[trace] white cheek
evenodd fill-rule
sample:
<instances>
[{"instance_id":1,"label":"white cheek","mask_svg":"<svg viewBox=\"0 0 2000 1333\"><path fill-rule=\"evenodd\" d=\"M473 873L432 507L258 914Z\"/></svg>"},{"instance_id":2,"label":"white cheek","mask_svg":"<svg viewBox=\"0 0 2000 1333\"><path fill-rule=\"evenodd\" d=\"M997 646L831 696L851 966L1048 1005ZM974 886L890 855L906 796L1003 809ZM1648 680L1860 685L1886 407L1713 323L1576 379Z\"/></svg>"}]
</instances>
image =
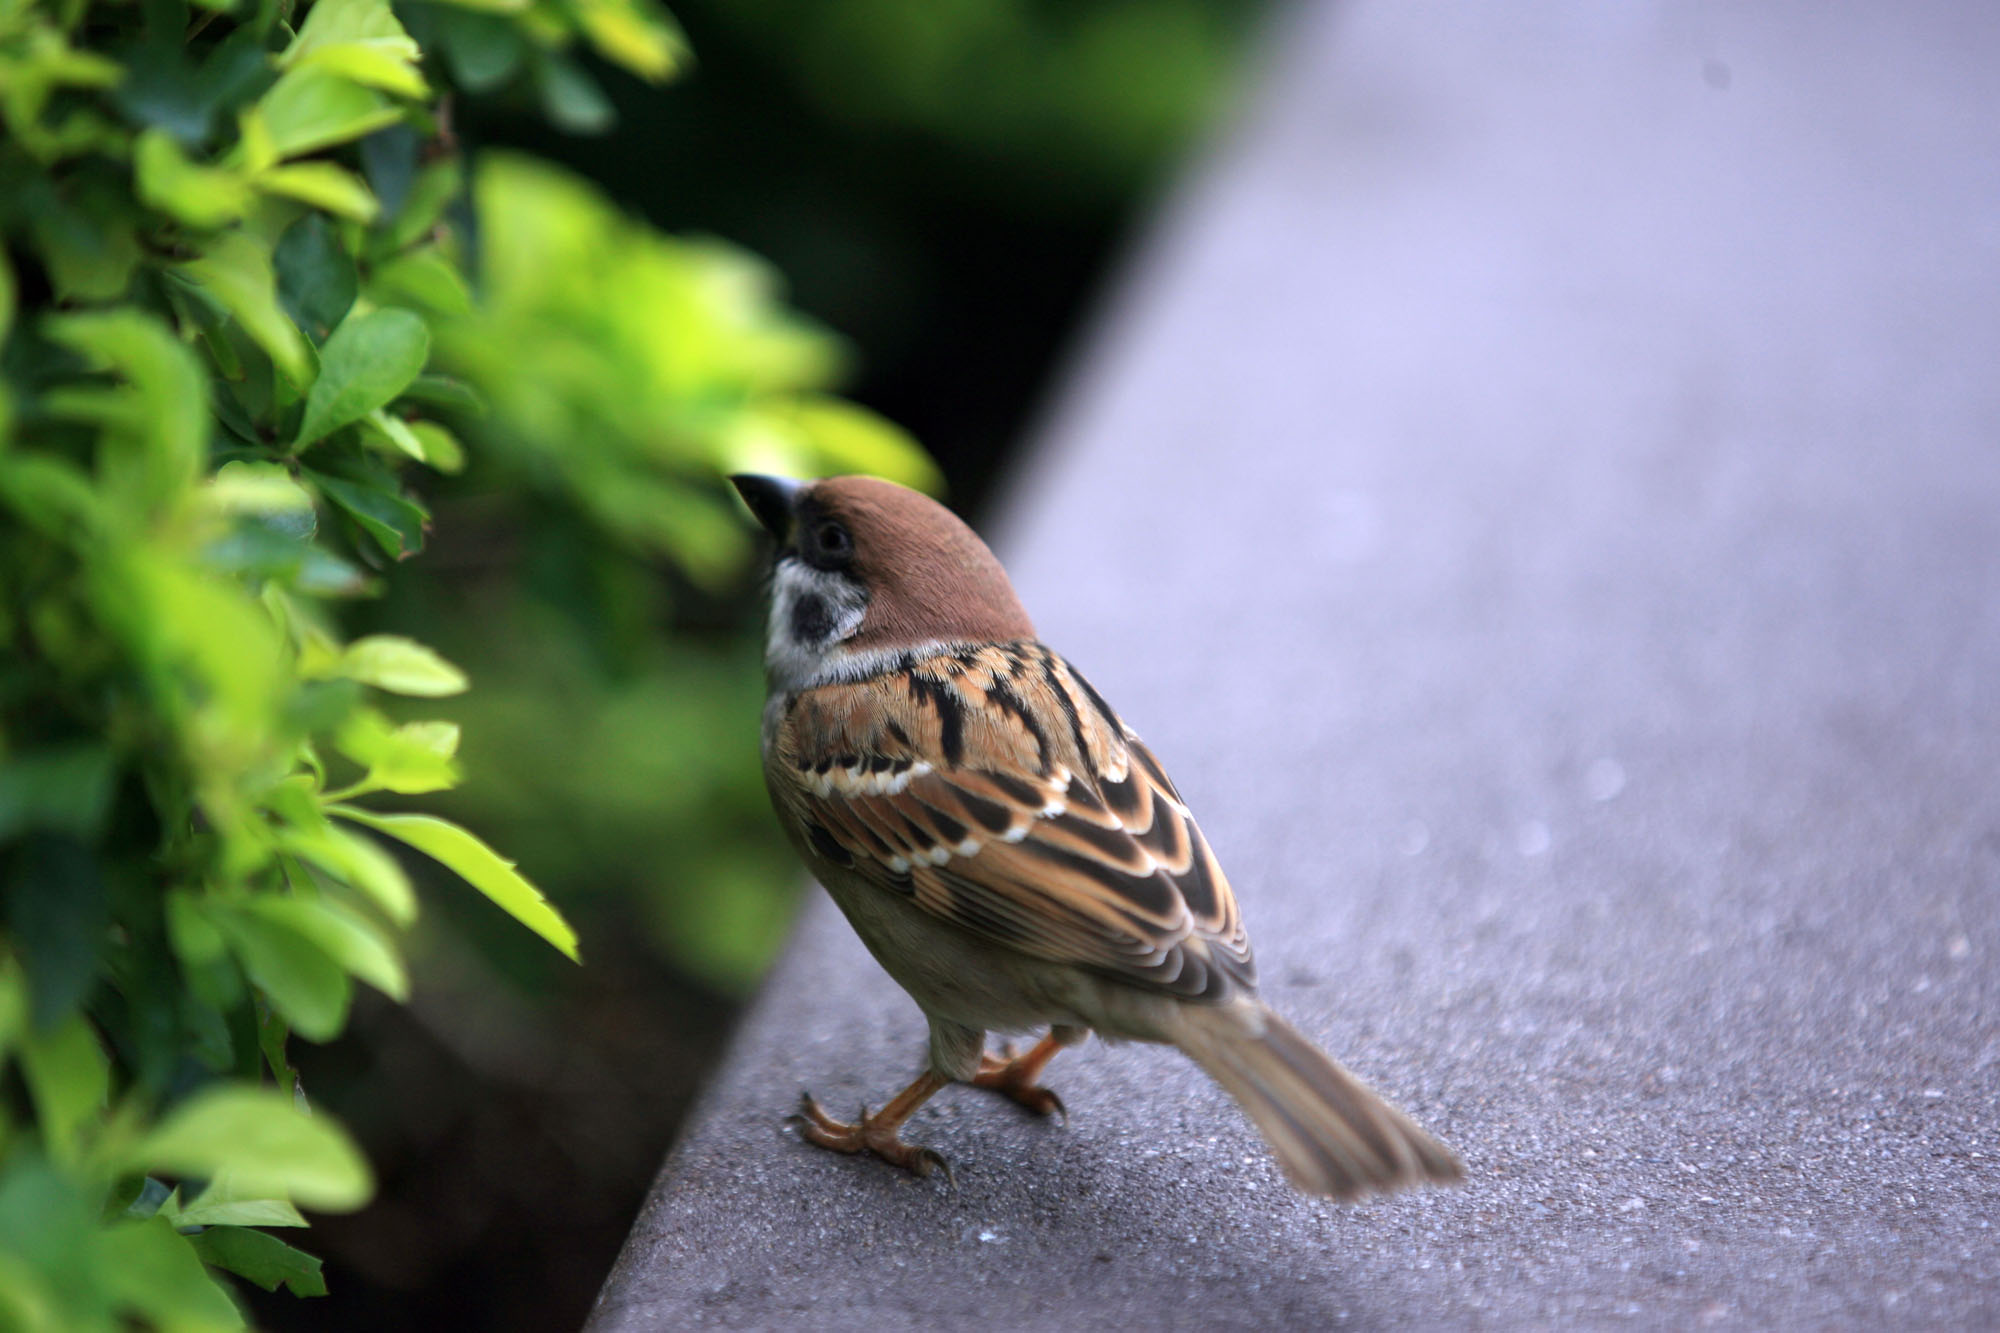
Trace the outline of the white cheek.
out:
<instances>
[{"instance_id":1,"label":"white cheek","mask_svg":"<svg viewBox=\"0 0 2000 1333\"><path fill-rule=\"evenodd\" d=\"M844 576L811 568L794 559L783 559L774 570L765 662L775 682L786 688L795 688L818 675L837 646L860 629L868 601L862 588ZM806 598L816 599L824 610L827 633L822 637L803 639L796 633L797 609Z\"/></svg>"}]
</instances>

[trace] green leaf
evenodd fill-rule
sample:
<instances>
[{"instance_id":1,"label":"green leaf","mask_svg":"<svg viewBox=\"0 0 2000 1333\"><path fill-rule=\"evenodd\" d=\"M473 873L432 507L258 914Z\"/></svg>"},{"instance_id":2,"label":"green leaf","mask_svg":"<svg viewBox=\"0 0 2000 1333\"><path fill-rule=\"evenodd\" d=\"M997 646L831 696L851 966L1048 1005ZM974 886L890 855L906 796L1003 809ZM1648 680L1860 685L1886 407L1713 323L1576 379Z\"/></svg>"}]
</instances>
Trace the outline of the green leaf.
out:
<instances>
[{"instance_id":1,"label":"green leaf","mask_svg":"<svg viewBox=\"0 0 2000 1333\"><path fill-rule=\"evenodd\" d=\"M352 990L345 970L320 944L288 923L271 920L243 909L241 905L209 901L202 904L204 914L224 936L249 977L292 1027L310 1040L329 1041L345 1026Z\"/></svg>"},{"instance_id":2,"label":"green leaf","mask_svg":"<svg viewBox=\"0 0 2000 1333\"><path fill-rule=\"evenodd\" d=\"M446 209L463 193L463 175L456 158L445 158L427 165L417 172L399 209L383 240L385 258L415 245L436 228Z\"/></svg>"},{"instance_id":3,"label":"green leaf","mask_svg":"<svg viewBox=\"0 0 2000 1333\"><path fill-rule=\"evenodd\" d=\"M357 83L402 97L421 98L429 95L430 90L411 60L378 45L356 42L320 47L299 61L300 66L326 70Z\"/></svg>"},{"instance_id":4,"label":"green leaf","mask_svg":"<svg viewBox=\"0 0 2000 1333\"><path fill-rule=\"evenodd\" d=\"M238 319L246 333L261 346L291 383L302 384L310 368L306 350L298 329L278 304L275 275L268 250L245 232L231 232L216 239L201 257L175 269L201 288Z\"/></svg>"},{"instance_id":5,"label":"green leaf","mask_svg":"<svg viewBox=\"0 0 2000 1333\"><path fill-rule=\"evenodd\" d=\"M128 1168L178 1177L223 1180L237 1197L285 1198L318 1211L351 1211L366 1202L373 1190L372 1176L365 1159L343 1130L327 1119L299 1112L288 1093L240 1084L224 1084L194 1095L127 1153Z\"/></svg>"},{"instance_id":6,"label":"green leaf","mask_svg":"<svg viewBox=\"0 0 2000 1333\"><path fill-rule=\"evenodd\" d=\"M34 1026L44 1032L71 1014L89 993L98 976L101 955L110 939L111 907L97 851L72 838L38 833L24 840L7 861L7 878L0 906L7 932L19 954L29 988ZM108 776L109 754L103 756Z\"/></svg>"},{"instance_id":7,"label":"green leaf","mask_svg":"<svg viewBox=\"0 0 2000 1333\"><path fill-rule=\"evenodd\" d=\"M250 208L254 195L247 181L235 170L192 163L173 136L160 128L144 130L134 142L135 183L141 201L196 228L216 228L238 219Z\"/></svg>"},{"instance_id":8,"label":"green leaf","mask_svg":"<svg viewBox=\"0 0 2000 1333\"><path fill-rule=\"evenodd\" d=\"M228 941L204 912L201 899L189 890L175 890L166 896L166 916L169 942L195 997L219 1013L233 1009L244 997L243 979L230 959Z\"/></svg>"},{"instance_id":9,"label":"green leaf","mask_svg":"<svg viewBox=\"0 0 2000 1333\"><path fill-rule=\"evenodd\" d=\"M362 315L349 315L322 348L320 373L309 392L295 447L305 447L393 400L422 370L429 353L429 332L421 317L402 309L385 308Z\"/></svg>"},{"instance_id":10,"label":"green leaf","mask_svg":"<svg viewBox=\"0 0 2000 1333\"><path fill-rule=\"evenodd\" d=\"M80 1015L74 1015L45 1035L30 1035L21 1043L21 1064L48 1152L58 1163L73 1164L81 1158L83 1129L104 1111L109 1093L109 1064L92 1026Z\"/></svg>"},{"instance_id":11,"label":"green leaf","mask_svg":"<svg viewBox=\"0 0 2000 1333\"><path fill-rule=\"evenodd\" d=\"M372 222L380 211L378 202L359 177L334 163L315 161L268 167L254 178L256 187L266 192L296 199L333 214L364 223Z\"/></svg>"},{"instance_id":12,"label":"green leaf","mask_svg":"<svg viewBox=\"0 0 2000 1333\"><path fill-rule=\"evenodd\" d=\"M102 489L144 510L170 504L194 484L205 454L208 426L206 383L193 353L156 321L131 309L53 316L41 326L51 339L79 353L92 367L119 376L124 384L98 392L87 402L73 402L74 414L97 421L106 429L99 465ZM55 395L45 395L44 407L59 412L49 401Z\"/></svg>"},{"instance_id":13,"label":"green leaf","mask_svg":"<svg viewBox=\"0 0 2000 1333\"><path fill-rule=\"evenodd\" d=\"M374 409L361 418L364 438L379 445L383 443L418 462L426 461L422 442L411 429L409 423L380 409Z\"/></svg>"},{"instance_id":14,"label":"green leaf","mask_svg":"<svg viewBox=\"0 0 2000 1333\"><path fill-rule=\"evenodd\" d=\"M406 302L441 314L458 316L469 315L473 312L472 296L459 266L434 246L406 251L375 267L370 280L370 295L379 302Z\"/></svg>"},{"instance_id":15,"label":"green leaf","mask_svg":"<svg viewBox=\"0 0 2000 1333\"><path fill-rule=\"evenodd\" d=\"M316 0L293 41L281 55L280 64L290 67L306 57L332 48L361 44L410 63L422 56L419 47L395 17L387 0Z\"/></svg>"},{"instance_id":16,"label":"green leaf","mask_svg":"<svg viewBox=\"0 0 2000 1333\"><path fill-rule=\"evenodd\" d=\"M293 319L317 344L341 323L351 307L360 288L354 261L340 245L334 225L317 213L308 213L285 230L274 249L274 262L279 299Z\"/></svg>"},{"instance_id":17,"label":"green leaf","mask_svg":"<svg viewBox=\"0 0 2000 1333\"><path fill-rule=\"evenodd\" d=\"M398 925L407 926L417 918L418 904L412 887L398 862L370 840L338 827L310 829L287 829L280 834L280 845L287 851L307 859L362 893Z\"/></svg>"},{"instance_id":18,"label":"green leaf","mask_svg":"<svg viewBox=\"0 0 2000 1333\"><path fill-rule=\"evenodd\" d=\"M257 515L240 517L225 535L208 544L201 553L205 564L216 571L241 576L250 584L281 585L317 597L353 596L370 590L370 582L360 569L312 544L312 525L316 518L309 510L302 525L294 515ZM286 704L287 720L306 728L305 699L297 697Z\"/></svg>"},{"instance_id":19,"label":"green leaf","mask_svg":"<svg viewBox=\"0 0 2000 1333\"><path fill-rule=\"evenodd\" d=\"M107 949L104 964L108 986L88 998L88 1010L115 1050L123 1084L144 1098L166 1087L183 1070L190 1051L189 1033L180 1021L186 989L166 950L158 948L158 936L148 919L133 920L129 888L113 899L124 929L107 932ZM130 1126L129 1111L114 1120L113 1137L123 1136Z\"/></svg>"},{"instance_id":20,"label":"green leaf","mask_svg":"<svg viewBox=\"0 0 2000 1333\"><path fill-rule=\"evenodd\" d=\"M0 953L0 1069L4 1069L17 1043L29 1029L29 1005L26 984L18 963L11 955Z\"/></svg>"},{"instance_id":21,"label":"green leaf","mask_svg":"<svg viewBox=\"0 0 2000 1333\"><path fill-rule=\"evenodd\" d=\"M575 0L574 8L585 34L603 57L648 80L658 82L676 72L687 56L687 45L678 28L662 9L646 0Z\"/></svg>"},{"instance_id":22,"label":"green leaf","mask_svg":"<svg viewBox=\"0 0 2000 1333\"><path fill-rule=\"evenodd\" d=\"M305 1100L297 1070L289 1060L288 1047L291 1030L287 1023L268 1006L259 1006L255 1015L256 1027L256 1043L272 1076L281 1089L290 1087L295 1109L308 1114L310 1109Z\"/></svg>"},{"instance_id":23,"label":"green leaf","mask_svg":"<svg viewBox=\"0 0 2000 1333\"><path fill-rule=\"evenodd\" d=\"M0 452L0 502L11 508L16 519L54 541L64 545L85 543L101 530L106 519L101 498L86 475L66 460L36 455Z\"/></svg>"},{"instance_id":24,"label":"green leaf","mask_svg":"<svg viewBox=\"0 0 2000 1333\"><path fill-rule=\"evenodd\" d=\"M30 29L36 40L22 44L20 55L10 60L11 76L45 94L53 88L64 87L105 89L116 86L126 74L125 69L115 61L100 54L71 47L53 25L38 25ZM40 112L40 102L28 104L31 112Z\"/></svg>"},{"instance_id":25,"label":"green leaf","mask_svg":"<svg viewBox=\"0 0 2000 1333\"><path fill-rule=\"evenodd\" d=\"M0 1320L28 1309L32 1316L4 1326L46 1333L68 1333L64 1316L74 1318L90 1329L110 1329L109 1298L102 1290L95 1257L95 1199L86 1196L75 1180L50 1166L28 1143L15 1147L0 1178ZM30 1275L39 1280L30 1288L23 1279ZM63 1294L58 1306L51 1288Z\"/></svg>"},{"instance_id":26,"label":"green leaf","mask_svg":"<svg viewBox=\"0 0 2000 1333\"><path fill-rule=\"evenodd\" d=\"M380 93L320 67L302 66L287 71L259 101L257 112L269 153L278 160L298 157L356 139L399 121L403 110ZM245 156L253 167L265 165L256 161L257 154L246 151Z\"/></svg>"},{"instance_id":27,"label":"green leaf","mask_svg":"<svg viewBox=\"0 0 2000 1333\"><path fill-rule=\"evenodd\" d=\"M217 117L242 105L268 85L274 76L256 25L245 24L216 46L198 65L186 57L192 52L179 39L178 24L171 38L162 30L175 20L161 19L148 23L157 34L130 51L131 63L111 98L129 120L164 130L193 150L212 138Z\"/></svg>"},{"instance_id":28,"label":"green leaf","mask_svg":"<svg viewBox=\"0 0 2000 1333\"><path fill-rule=\"evenodd\" d=\"M45 181L34 178L15 203L17 216L26 220L47 267L56 295L67 300L100 301L115 299L125 291L143 255L134 223L138 221L123 191L113 192L86 179L73 190L56 191Z\"/></svg>"},{"instance_id":29,"label":"green leaf","mask_svg":"<svg viewBox=\"0 0 2000 1333\"><path fill-rule=\"evenodd\" d=\"M359 145L359 157L366 180L388 215L395 216L403 209L419 167L419 158L426 146L426 136L420 135L414 125L407 121L366 137Z\"/></svg>"},{"instance_id":30,"label":"green leaf","mask_svg":"<svg viewBox=\"0 0 2000 1333\"><path fill-rule=\"evenodd\" d=\"M308 940L348 972L400 1001L408 999L409 985L407 973L393 947L376 928L331 901L261 893L233 906L234 910L260 919L275 927L287 929Z\"/></svg>"},{"instance_id":31,"label":"green leaf","mask_svg":"<svg viewBox=\"0 0 2000 1333\"><path fill-rule=\"evenodd\" d=\"M423 451L423 457L429 466L442 473L456 475L464 470L466 458L462 444L451 431L439 423L427 420L412 420L408 424L412 433L417 439Z\"/></svg>"},{"instance_id":32,"label":"green leaf","mask_svg":"<svg viewBox=\"0 0 2000 1333\"><path fill-rule=\"evenodd\" d=\"M454 759L459 738L459 726L446 722L415 722L394 728L374 709L360 709L351 715L335 738L341 752L368 770L361 784L365 789L384 789L401 794L420 794L452 788L461 778Z\"/></svg>"},{"instance_id":33,"label":"green leaf","mask_svg":"<svg viewBox=\"0 0 2000 1333\"><path fill-rule=\"evenodd\" d=\"M257 754L271 743L273 729L292 682L286 646L266 609L233 580L210 575L163 544L145 544L119 550L116 561L101 553L105 583L121 585L119 595L143 610L126 632L145 662L160 672L187 672L198 684L203 741L216 761ZM219 791L203 805L211 820L227 821L232 809ZM235 827L225 823L225 837Z\"/></svg>"},{"instance_id":34,"label":"green leaf","mask_svg":"<svg viewBox=\"0 0 2000 1333\"><path fill-rule=\"evenodd\" d=\"M449 761L457 754L461 738L461 729L457 723L445 721L420 721L403 724L396 729L395 738L399 743L422 750L436 758Z\"/></svg>"},{"instance_id":35,"label":"green leaf","mask_svg":"<svg viewBox=\"0 0 2000 1333\"><path fill-rule=\"evenodd\" d=\"M108 1292L124 1309L141 1314L146 1325L173 1333L221 1333L243 1329L243 1318L226 1293L208 1277L196 1246L166 1219L159 1217L105 1228L96 1238L97 1271Z\"/></svg>"},{"instance_id":36,"label":"green leaf","mask_svg":"<svg viewBox=\"0 0 2000 1333\"><path fill-rule=\"evenodd\" d=\"M462 471L466 462L463 447L455 436L446 428L438 423L425 420L416 420L409 423L410 429L422 446L424 459L432 468L447 474L456 474Z\"/></svg>"},{"instance_id":37,"label":"green leaf","mask_svg":"<svg viewBox=\"0 0 2000 1333\"><path fill-rule=\"evenodd\" d=\"M402 559L421 549L428 513L398 492L304 468L303 473L331 500L346 513L392 558Z\"/></svg>"},{"instance_id":38,"label":"green leaf","mask_svg":"<svg viewBox=\"0 0 2000 1333\"><path fill-rule=\"evenodd\" d=\"M233 1226L213 1226L191 1240L194 1248L205 1262L238 1275L269 1291L276 1291L282 1284L298 1297L327 1295L321 1260L264 1233Z\"/></svg>"},{"instance_id":39,"label":"green leaf","mask_svg":"<svg viewBox=\"0 0 2000 1333\"><path fill-rule=\"evenodd\" d=\"M541 63L537 80L544 112L556 126L575 134L596 134L604 132L615 122L615 110L595 80L580 66L560 56L546 56Z\"/></svg>"},{"instance_id":40,"label":"green leaf","mask_svg":"<svg viewBox=\"0 0 2000 1333\"><path fill-rule=\"evenodd\" d=\"M140 1221L150 1218L171 1202L172 1188L153 1178L129 1173L124 1180L118 1183L106 1197L101 1216L107 1221L121 1216Z\"/></svg>"},{"instance_id":41,"label":"green leaf","mask_svg":"<svg viewBox=\"0 0 2000 1333\"><path fill-rule=\"evenodd\" d=\"M94 839L102 827L112 792L115 764L113 753L103 743L90 740L9 753L0 767L0 844L10 841L29 828L69 833L85 839Z\"/></svg>"},{"instance_id":42,"label":"green leaf","mask_svg":"<svg viewBox=\"0 0 2000 1333\"><path fill-rule=\"evenodd\" d=\"M300 519L298 536L311 536L314 499L280 464L242 460L224 463L202 488L204 500L217 512L227 514L247 514L272 517L294 515Z\"/></svg>"},{"instance_id":43,"label":"green leaf","mask_svg":"<svg viewBox=\"0 0 2000 1333\"><path fill-rule=\"evenodd\" d=\"M227 156L228 164L252 174L269 168L280 160L278 146L262 106L244 108L238 115L238 144Z\"/></svg>"},{"instance_id":44,"label":"green leaf","mask_svg":"<svg viewBox=\"0 0 2000 1333\"><path fill-rule=\"evenodd\" d=\"M574 961L579 961L576 933L532 883L518 873L517 868L470 832L447 821L430 816L409 814L383 814L337 803L327 811L388 834L426 853L457 873L511 915Z\"/></svg>"},{"instance_id":45,"label":"green leaf","mask_svg":"<svg viewBox=\"0 0 2000 1333\"><path fill-rule=\"evenodd\" d=\"M356 640L345 649L335 673L394 693L420 697L443 697L463 692L468 687L464 673L423 644L401 636L373 635Z\"/></svg>"},{"instance_id":46,"label":"green leaf","mask_svg":"<svg viewBox=\"0 0 2000 1333\"><path fill-rule=\"evenodd\" d=\"M237 1065L236 1041L223 1011L208 1003L194 978L182 973L186 988L175 1006L180 1015L181 1049L179 1053L212 1073L223 1074L233 1071ZM239 1004L244 993L239 983L236 989L236 998ZM225 959L225 966L234 966Z\"/></svg>"},{"instance_id":47,"label":"green leaf","mask_svg":"<svg viewBox=\"0 0 2000 1333\"><path fill-rule=\"evenodd\" d=\"M438 374L423 374L413 381L403 396L408 400L468 416L482 416L488 411L488 402L474 387L461 380Z\"/></svg>"},{"instance_id":48,"label":"green leaf","mask_svg":"<svg viewBox=\"0 0 2000 1333\"><path fill-rule=\"evenodd\" d=\"M453 82L468 95L493 91L511 79L522 66L530 48L515 24L493 14L445 10L439 14L440 45L450 68Z\"/></svg>"},{"instance_id":49,"label":"green leaf","mask_svg":"<svg viewBox=\"0 0 2000 1333\"><path fill-rule=\"evenodd\" d=\"M242 1196L234 1186L212 1181L192 1203L177 1203L177 1194L161 1209L177 1227L200 1226L274 1226L302 1227L309 1225L293 1204L284 1199Z\"/></svg>"}]
</instances>

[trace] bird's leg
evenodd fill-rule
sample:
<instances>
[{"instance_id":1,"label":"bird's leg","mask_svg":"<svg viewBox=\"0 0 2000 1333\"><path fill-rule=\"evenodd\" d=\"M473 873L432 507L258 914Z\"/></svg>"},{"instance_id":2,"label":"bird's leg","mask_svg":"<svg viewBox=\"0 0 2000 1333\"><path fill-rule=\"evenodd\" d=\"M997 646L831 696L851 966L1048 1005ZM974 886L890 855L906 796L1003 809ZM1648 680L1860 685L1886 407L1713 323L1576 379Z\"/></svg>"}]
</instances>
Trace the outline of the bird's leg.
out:
<instances>
[{"instance_id":1,"label":"bird's leg","mask_svg":"<svg viewBox=\"0 0 2000 1333\"><path fill-rule=\"evenodd\" d=\"M1066 1116L1066 1110L1058 1094L1036 1082L1049 1060L1060 1050L1082 1038L1067 1029L1056 1027L1024 1055L1014 1055L1011 1044L1003 1045L1001 1056L982 1054L980 1070L971 1081L972 1085L997 1091L1038 1114L1058 1113Z\"/></svg>"},{"instance_id":2,"label":"bird's leg","mask_svg":"<svg viewBox=\"0 0 2000 1333\"><path fill-rule=\"evenodd\" d=\"M928 1069L879 1111L871 1114L864 1107L858 1122L850 1124L835 1120L823 1110L809 1092L803 1095L800 1112L791 1119L807 1142L847 1154L868 1151L921 1177L941 1168L950 1182L952 1176L948 1162L934 1150L905 1143L899 1137L899 1129L918 1108L949 1081Z\"/></svg>"}]
</instances>

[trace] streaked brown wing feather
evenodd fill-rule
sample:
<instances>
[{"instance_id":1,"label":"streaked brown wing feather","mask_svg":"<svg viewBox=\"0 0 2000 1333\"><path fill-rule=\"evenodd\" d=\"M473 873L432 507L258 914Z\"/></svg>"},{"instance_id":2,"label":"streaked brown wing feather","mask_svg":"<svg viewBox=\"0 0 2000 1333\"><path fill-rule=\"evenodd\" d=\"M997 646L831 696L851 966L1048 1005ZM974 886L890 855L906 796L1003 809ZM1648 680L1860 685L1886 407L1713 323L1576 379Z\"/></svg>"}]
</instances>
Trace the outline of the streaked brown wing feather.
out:
<instances>
[{"instance_id":1,"label":"streaked brown wing feather","mask_svg":"<svg viewBox=\"0 0 2000 1333\"><path fill-rule=\"evenodd\" d=\"M770 761L790 771L774 788L865 877L987 940L1042 958L1079 964L1130 983L1190 995L1220 996L1237 984L1255 984L1249 946L1230 887L1198 827L1157 761L1069 664L1036 642L1019 642L927 657L863 682L819 688L797 697L784 717Z\"/></svg>"}]
</instances>

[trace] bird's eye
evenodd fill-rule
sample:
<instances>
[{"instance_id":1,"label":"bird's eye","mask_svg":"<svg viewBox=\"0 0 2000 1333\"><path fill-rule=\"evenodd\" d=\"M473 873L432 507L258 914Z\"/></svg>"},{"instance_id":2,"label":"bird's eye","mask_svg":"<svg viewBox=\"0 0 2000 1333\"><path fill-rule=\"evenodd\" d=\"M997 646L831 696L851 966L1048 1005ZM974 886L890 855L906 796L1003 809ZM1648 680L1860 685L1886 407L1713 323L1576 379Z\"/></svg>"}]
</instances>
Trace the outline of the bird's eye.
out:
<instances>
[{"instance_id":1,"label":"bird's eye","mask_svg":"<svg viewBox=\"0 0 2000 1333\"><path fill-rule=\"evenodd\" d=\"M840 523L829 521L818 526L813 533L814 554L820 562L833 563L844 562L852 556L853 548L851 536Z\"/></svg>"}]
</instances>

